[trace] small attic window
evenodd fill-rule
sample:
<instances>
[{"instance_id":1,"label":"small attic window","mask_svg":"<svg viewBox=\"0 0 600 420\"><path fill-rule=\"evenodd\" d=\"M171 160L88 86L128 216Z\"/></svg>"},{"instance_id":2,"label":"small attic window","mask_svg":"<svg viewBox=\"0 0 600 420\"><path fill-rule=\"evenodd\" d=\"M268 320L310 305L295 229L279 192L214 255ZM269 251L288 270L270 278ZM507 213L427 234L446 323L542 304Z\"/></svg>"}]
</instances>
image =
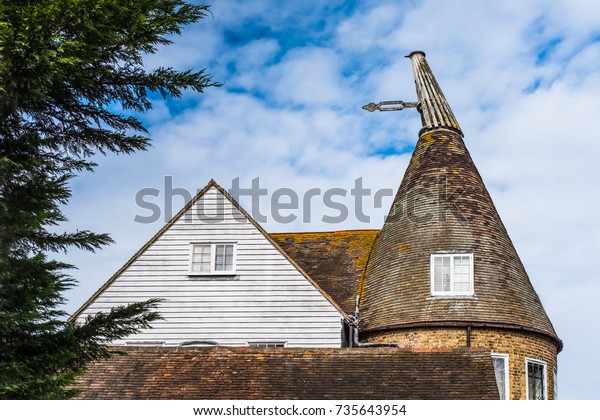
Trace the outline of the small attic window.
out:
<instances>
[{"instance_id":1,"label":"small attic window","mask_svg":"<svg viewBox=\"0 0 600 420\"><path fill-rule=\"evenodd\" d=\"M264 342L248 342L248 345L251 347L263 348L278 347L285 347L285 342L270 341L266 341Z\"/></svg>"},{"instance_id":2,"label":"small attic window","mask_svg":"<svg viewBox=\"0 0 600 420\"><path fill-rule=\"evenodd\" d=\"M473 267L473 254L431 254L431 293L435 296L470 296L474 294Z\"/></svg>"},{"instance_id":3,"label":"small attic window","mask_svg":"<svg viewBox=\"0 0 600 420\"><path fill-rule=\"evenodd\" d=\"M236 243L191 243L190 275L231 275L235 274L236 247Z\"/></svg>"}]
</instances>

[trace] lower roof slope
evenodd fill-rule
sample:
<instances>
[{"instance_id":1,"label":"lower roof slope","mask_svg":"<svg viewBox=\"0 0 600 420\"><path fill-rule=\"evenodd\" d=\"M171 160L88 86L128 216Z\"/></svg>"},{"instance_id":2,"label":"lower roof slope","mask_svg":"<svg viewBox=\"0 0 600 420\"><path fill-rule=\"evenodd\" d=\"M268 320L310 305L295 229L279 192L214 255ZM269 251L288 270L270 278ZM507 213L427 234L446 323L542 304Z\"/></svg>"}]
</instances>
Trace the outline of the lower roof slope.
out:
<instances>
[{"instance_id":1,"label":"lower roof slope","mask_svg":"<svg viewBox=\"0 0 600 420\"><path fill-rule=\"evenodd\" d=\"M136 347L126 349L127 354L114 356L108 360L91 364L86 374L78 379L77 388L82 389L79 399L499 399L490 353L485 349L464 349L433 353L422 353L393 348L331 349L270 348L262 349L243 347Z\"/></svg>"}]
</instances>

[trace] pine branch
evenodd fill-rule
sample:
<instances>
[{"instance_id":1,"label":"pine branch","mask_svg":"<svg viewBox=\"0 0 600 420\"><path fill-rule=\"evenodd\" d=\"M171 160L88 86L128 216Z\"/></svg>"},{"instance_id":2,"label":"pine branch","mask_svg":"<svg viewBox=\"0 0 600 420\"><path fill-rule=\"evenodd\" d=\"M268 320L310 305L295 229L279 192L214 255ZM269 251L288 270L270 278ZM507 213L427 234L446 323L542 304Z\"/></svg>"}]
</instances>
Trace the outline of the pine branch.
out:
<instances>
[{"instance_id":1,"label":"pine branch","mask_svg":"<svg viewBox=\"0 0 600 420\"><path fill-rule=\"evenodd\" d=\"M130 112L143 112L151 108L148 92L158 92L164 97L180 97L184 90L203 92L206 88L220 86L203 70L177 71L171 68L145 69L142 57L156 52L158 46L172 44L171 36L181 34L181 28L199 21L209 13L208 6L190 4L182 0L47 0L22 2L4 2L0 4L0 398L68 398L77 393L71 384L88 362L111 355L107 345L114 340L125 338L142 328L149 328L159 316L156 310L159 300L142 302L98 314L82 325L67 323L61 307L65 301L63 293L77 283L64 272L74 266L47 258L47 253L77 248L92 252L112 242L108 235L85 231L56 233L57 227L66 221L63 210L71 195L70 180L83 170L93 170L97 154L131 154L151 147L143 123ZM115 112L115 104L124 111Z\"/></svg>"}]
</instances>

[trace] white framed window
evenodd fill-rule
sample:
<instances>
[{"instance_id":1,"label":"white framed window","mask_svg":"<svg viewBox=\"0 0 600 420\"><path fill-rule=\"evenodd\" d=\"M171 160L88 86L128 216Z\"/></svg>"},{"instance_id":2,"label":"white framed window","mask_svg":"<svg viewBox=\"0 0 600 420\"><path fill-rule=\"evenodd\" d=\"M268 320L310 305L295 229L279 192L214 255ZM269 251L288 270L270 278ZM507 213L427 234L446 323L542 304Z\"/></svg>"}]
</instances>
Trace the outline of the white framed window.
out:
<instances>
[{"instance_id":1,"label":"white framed window","mask_svg":"<svg viewBox=\"0 0 600 420\"><path fill-rule=\"evenodd\" d=\"M190 250L190 275L231 275L235 274L236 266L236 243L192 243Z\"/></svg>"},{"instance_id":2,"label":"white framed window","mask_svg":"<svg viewBox=\"0 0 600 420\"><path fill-rule=\"evenodd\" d=\"M432 295L447 295L468 296L474 294L473 267L473 254L431 254L431 259L430 268L431 274L431 291Z\"/></svg>"},{"instance_id":3,"label":"white framed window","mask_svg":"<svg viewBox=\"0 0 600 420\"><path fill-rule=\"evenodd\" d=\"M285 342L270 341L268 342L248 342L248 345L251 347L265 348L272 347L285 347Z\"/></svg>"},{"instance_id":4,"label":"white framed window","mask_svg":"<svg viewBox=\"0 0 600 420\"><path fill-rule=\"evenodd\" d=\"M525 362L526 366L526 374L527 400L545 400L548 398L547 391L547 366L545 362L538 360L526 358Z\"/></svg>"},{"instance_id":5,"label":"white framed window","mask_svg":"<svg viewBox=\"0 0 600 420\"><path fill-rule=\"evenodd\" d=\"M491 354L492 358L496 380L501 400L506 400L510 399L509 386L509 356L506 354Z\"/></svg>"}]
</instances>

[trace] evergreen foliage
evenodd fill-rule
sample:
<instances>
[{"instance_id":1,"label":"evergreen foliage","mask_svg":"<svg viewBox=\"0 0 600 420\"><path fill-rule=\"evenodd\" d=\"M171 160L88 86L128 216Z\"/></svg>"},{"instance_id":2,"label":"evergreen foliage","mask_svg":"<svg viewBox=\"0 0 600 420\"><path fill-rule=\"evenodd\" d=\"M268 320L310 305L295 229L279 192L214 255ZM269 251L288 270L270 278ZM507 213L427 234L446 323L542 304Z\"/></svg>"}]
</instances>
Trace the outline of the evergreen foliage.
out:
<instances>
[{"instance_id":1,"label":"evergreen foliage","mask_svg":"<svg viewBox=\"0 0 600 420\"><path fill-rule=\"evenodd\" d=\"M179 97L186 88L201 92L208 87L217 85L205 71L178 71L172 68L146 69L143 62L144 56L155 53L160 46L170 44L172 36L180 33L180 29L205 17L209 6L192 4L179 0L13 0L0 2L0 398L23 399L67 398L75 395L73 381L89 362L110 356L106 343L146 327L159 316L152 310L159 301L152 300L118 308L90 319L83 326L66 322L66 315L60 308L64 301L63 293L77 283L64 271L73 267L50 258L50 254L73 247L93 251L112 242L108 235L85 231L57 233L60 223L66 220L61 210L70 197L69 180L82 170L93 170L95 154L128 154L146 149L151 142L140 120L134 116L151 108L150 92L158 93L164 97Z\"/></svg>"}]
</instances>

